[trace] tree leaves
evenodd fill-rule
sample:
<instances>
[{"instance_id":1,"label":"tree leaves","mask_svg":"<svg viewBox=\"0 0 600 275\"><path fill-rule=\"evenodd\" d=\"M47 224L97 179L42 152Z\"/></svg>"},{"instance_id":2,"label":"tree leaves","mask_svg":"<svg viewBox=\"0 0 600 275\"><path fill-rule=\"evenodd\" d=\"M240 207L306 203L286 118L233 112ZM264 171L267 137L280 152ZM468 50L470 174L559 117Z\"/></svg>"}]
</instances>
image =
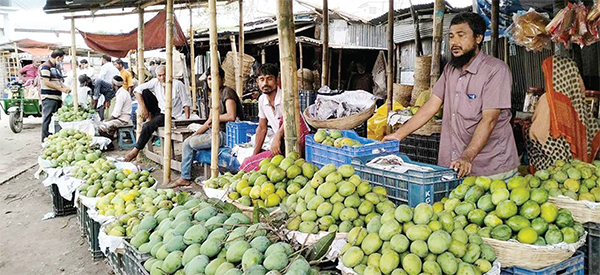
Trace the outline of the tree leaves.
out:
<instances>
[{"instance_id":1,"label":"tree leaves","mask_svg":"<svg viewBox=\"0 0 600 275\"><path fill-rule=\"evenodd\" d=\"M336 234L335 232L330 232L330 233L323 237L317 242L312 246L309 249L305 256L308 262L312 261L317 260L321 258L326 254L329 249L335 238Z\"/></svg>"}]
</instances>

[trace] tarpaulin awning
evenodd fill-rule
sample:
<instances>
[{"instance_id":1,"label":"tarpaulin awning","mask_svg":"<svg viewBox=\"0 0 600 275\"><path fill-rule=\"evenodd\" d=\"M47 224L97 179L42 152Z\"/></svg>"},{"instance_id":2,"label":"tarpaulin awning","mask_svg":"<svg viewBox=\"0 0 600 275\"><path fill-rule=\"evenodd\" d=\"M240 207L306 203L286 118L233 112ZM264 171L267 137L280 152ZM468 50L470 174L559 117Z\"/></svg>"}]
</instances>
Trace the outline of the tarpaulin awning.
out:
<instances>
[{"instance_id":1,"label":"tarpaulin awning","mask_svg":"<svg viewBox=\"0 0 600 275\"><path fill-rule=\"evenodd\" d=\"M34 56L39 57L49 56L52 52L52 50L51 49L43 48L32 48L18 47L18 49L28 53Z\"/></svg>"},{"instance_id":2,"label":"tarpaulin awning","mask_svg":"<svg viewBox=\"0 0 600 275\"><path fill-rule=\"evenodd\" d=\"M106 54L110 56L121 58L126 56L129 51L137 49L137 36L138 30L137 28L126 34L105 34L89 33L78 30L84 39L86 45L92 49ZM144 24L144 49L149 50L165 48L166 42L166 12L162 11L149 21ZM173 46L186 46L187 40L177 20L174 17Z\"/></svg>"}]
</instances>

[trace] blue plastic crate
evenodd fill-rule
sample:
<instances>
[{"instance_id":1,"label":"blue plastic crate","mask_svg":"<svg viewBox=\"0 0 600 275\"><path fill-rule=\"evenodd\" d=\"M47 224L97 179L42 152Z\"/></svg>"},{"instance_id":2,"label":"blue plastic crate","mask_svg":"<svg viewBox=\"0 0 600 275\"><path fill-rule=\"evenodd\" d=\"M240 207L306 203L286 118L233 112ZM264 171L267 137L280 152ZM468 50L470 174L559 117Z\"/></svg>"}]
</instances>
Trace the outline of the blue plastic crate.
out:
<instances>
[{"instance_id":1,"label":"blue plastic crate","mask_svg":"<svg viewBox=\"0 0 600 275\"><path fill-rule=\"evenodd\" d=\"M399 142L395 140L383 142L361 137L355 131L341 131L343 136L359 141L363 145L356 147L344 146L339 148L322 144L315 141L313 134L305 136L305 153L306 161L310 162L320 167L330 163L338 167L345 164L351 164L353 158L357 157L374 155L384 153L398 153L399 149Z\"/></svg>"},{"instance_id":2,"label":"blue plastic crate","mask_svg":"<svg viewBox=\"0 0 600 275\"><path fill-rule=\"evenodd\" d=\"M523 268L517 267L513 267L502 270L501 275L585 275L585 265L584 254L580 252L576 252L575 256L560 263L543 269L535 270L531 270Z\"/></svg>"},{"instance_id":3,"label":"blue plastic crate","mask_svg":"<svg viewBox=\"0 0 600 275\"><path fill-rule=\"evenodd\" d=\"M583 225L588 233L586 243L578 250L584 253L585 261L586 264L585 269L585 274L600 274L600 224L596 223L587 223Z\"/></svg>"},{"instance_id":4,"label":"blue plastic crate","mask_svg":"<svg viewBox=\"0 0 600 275\"><path fill-rule=\"evenodd\" d=\"M445 167L412 161L404 155L401 155L405 162L422 166L433 168L433 171L423 172L419 171L409 170L404 173L398 173L368 166L366 164L378 155L369 156L354 158L352 162L356 172L363 180L377 186L381 186L385 188L390 199L397 204L407 204L412 207L420 203L425 202L431 204L442 199L458 186L460 181L453 170Z\"/></svg>"},{"instance_id":5,"label":"blue plastic crate","mask_svg":"<svg viewBox=\"0 0 600 275\"><path fill-rule=\"evenodd\" d=\"M256 130L258 126L258 123L244 122L228 122L226 125L226 135L227 137L226 142L226 146L231 148L238 144L245 143L249 142L248 134L255 134Z\"/></svg>"}]
</instances>

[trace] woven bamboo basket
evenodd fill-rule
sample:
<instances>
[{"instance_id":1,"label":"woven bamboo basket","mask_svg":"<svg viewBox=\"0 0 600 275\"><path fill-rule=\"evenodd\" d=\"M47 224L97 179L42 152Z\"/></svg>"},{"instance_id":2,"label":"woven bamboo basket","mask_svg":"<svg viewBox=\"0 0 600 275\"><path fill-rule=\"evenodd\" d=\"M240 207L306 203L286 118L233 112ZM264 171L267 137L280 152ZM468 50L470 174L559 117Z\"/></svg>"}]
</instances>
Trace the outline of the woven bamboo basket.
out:
<instances>
[{"instance_id":1,"label":"woven bamboo basket","mask_svg":"<svg viewBox=\"0 0 600 275\"><path fill-rule=\"evenodd\" d=\"M334 119L322 120L318 120L311 117L308 113L308 108L304 109L303 115L306 122L311 126L315 128L322 128L331 129L346 130L353 129L359 126L369 119L374 113L376 108L375 103L371 107L359 113L346 117Z\"/></svg>"},{"instance_id":2,"label":"woven bamboo basket","mask_svg":"<svg viewBox=\"0 0 600 275\"><path fill-rule=\"evenodd\" d=\"M413 133L414 134L424 136L430 136L433 134L439 133L441 132L442 124L436 122L432 120L428 122L422 127Z\"/></svg>"},{"instance_id":3,"label":"woven bamboo basket","mask_svg":"<svg viewBox=\"0 0 600 275\"><path fill-rule=\"evenodd\" d=\"M432 59L431 55L423 55L425 56L420 56L416 58L415 62L414 79L414 87L412 91L411 100L411 105L415 105L414 104L418 97L421 92L429 89L430 83L430 79L431 63Z\"/></svg>"},{"instance_id":4,"label":"woven bamboo basket","mask_svg":"<svg viewBox=\"0 0 600 275\"><path fill-rule=\"evenodd\" d=\"M555 245L549 246L539 246L519 243L512 241L503 241L490 238L483 238L483 242L493 247L497 258L500 262L503 268L513 267L513 266L530 269L540 269L557 264L571 257L576 251L580 247L584 244L587 236L586 234L576 243L567 245L571 249L559 247Z\"/></svg>"},{"instance_id":5,"label":"woven bamboo basket","mask_svg":"<svg viewBox=\"0 0 600 275\"><path fill-rule=\"evenodd\" d=\"M394 83L393 86L394 96L394 100L399 102L405 107L409 106L410 104L412 93L413 87L412 85L408 85L398 84Z\"/></svg>"},{"instance_id":6,"label":"woven bamboo basket","mask_svg":"<svg viewBox=\"0 0 600 275\"><path fill-rule=\"evenodd\" d=\"M596 223L600 223L600 203L594 203L586 201L580 201L574 200L567 197L561 196L559 197L550 197L548 202L554 203L557 207L570 210L575 221L582 223L592 222Z\"/></svg>"},{"instance_id":7,"label":"woven bamboo basket","mask_svg":"<svg viewBox=\"0 0 600 275\"><path fill-rule=\"evenodd\" d=\"M225 72L225 78L223 82L225 86L232 87L235 91L235 65L234 58L238 58L232 52L228 52L225 59L221 65L221 67ZM254 57L244 53L242 72L243 85L244 87L246 79L249 75L252 66L255 61Z\"/></svg>"}]
</instances>

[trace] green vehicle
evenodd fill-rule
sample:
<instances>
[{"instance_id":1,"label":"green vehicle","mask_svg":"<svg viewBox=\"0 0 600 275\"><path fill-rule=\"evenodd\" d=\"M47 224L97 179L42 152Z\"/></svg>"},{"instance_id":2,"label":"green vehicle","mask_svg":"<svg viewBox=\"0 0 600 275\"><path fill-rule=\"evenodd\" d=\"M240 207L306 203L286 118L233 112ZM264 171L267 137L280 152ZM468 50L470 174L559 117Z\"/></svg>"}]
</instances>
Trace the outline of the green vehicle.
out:
<instances>
[{"instance_id":1,"label":"green vehicle","mask_svg":"<svg viewBox=\"0 0 600 275\"><path fill-rule=\"evenodd\" d=\"M12 82L10 86L11 98L3 98L0 102L0 108L5 114L9 116L9 125L11 130L15 133L21 132L23 127L23 118L27 116L42 117L42 108L38 99L29 99L25 98L25 88L20 82Z\"/></svg>"}]
</instances>

